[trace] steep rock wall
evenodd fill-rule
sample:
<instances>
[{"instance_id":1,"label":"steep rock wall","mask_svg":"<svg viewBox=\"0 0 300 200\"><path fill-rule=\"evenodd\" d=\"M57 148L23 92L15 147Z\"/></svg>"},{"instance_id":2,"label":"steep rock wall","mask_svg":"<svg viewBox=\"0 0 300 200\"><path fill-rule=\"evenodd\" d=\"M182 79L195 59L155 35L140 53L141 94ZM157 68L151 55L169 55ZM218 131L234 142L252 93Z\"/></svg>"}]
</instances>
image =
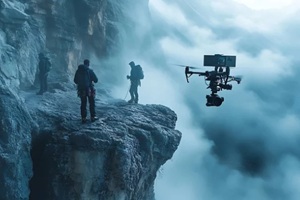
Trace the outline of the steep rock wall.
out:
<instances>
[{"instance_id":1,"label":"steep rock wall","mask_svg":"<svg viewBox=\"0 0 300 200\"><path fill-rule=\"evenodd\" d=\"M34 84L35 79L36 67L38 60L38 53L43 52L47 54L51 59L53 64L49 82L64 85L72 79L72 74L78 65L84 58L88 58L92 53L99 58L107 57L117 53L121 38L120 31L124 32L127 25L119 22L130 18L125 16L124 5L129 4L131 0L121 2L113 1L83 0L71 1L73 0L63 0L59 1L51 0L33 0L29 1L5 0L1 0L0 6L0 46L3 53L0 59L0 72L2 81L7 85L15 87L27 88ZM49 85L53 88L60 87L57 85Z\"/></svg>"},{"instance_id":2,"label":"steep rock wall","mask_svg":"<svg viewBox=\"0 0 300 200\"><path fill-rule=\"evenodd\" d=\"M133 31L141 27L147 28L140 22L136 22L137 16L143 9L147 10L147 1L136 2L132 0L119 1L79 0L0 0L0 46L1 50L0 69L0 188L0 200L23 199L137 199L154 200L153 184L157 171L161 165L171 158L179 143L181 134L175 130L176 114L169 109L162 106L152 105L143 105L131 106L121 101L117 102L112 99L102 100L109 97L104 95L97 98L98 113L102 120L87 126L81 126L78 115L79 107L75 92L69 92L75 89L71 81L77 65L83 58L93 55L100 59L109 57L117 53L128 31ZM52 60L52 68L49 78L50 92L41 97L35 95L33 91L25 92L37 85L36 78L36 72L39 52L45 52ZM98 94L105 94L104 89Z\"/></svg>"},{"instance_id":3,"label":"steep rock wall","mask_svg":"<svg viewBox=\"0 0 300 200\"><path fill-rule=\"evenodd\" d=\"M31 133L34 129L33 125L33 121L25 105L21 101L21 100L12 93L9 88L1 86L0 89L0 195L1 193L0 199L6 200L15 199L28 199L30 191L29 190L28 183L32 176L32 163L30 155L31 143Z\"/></svg>"}]
</instances>

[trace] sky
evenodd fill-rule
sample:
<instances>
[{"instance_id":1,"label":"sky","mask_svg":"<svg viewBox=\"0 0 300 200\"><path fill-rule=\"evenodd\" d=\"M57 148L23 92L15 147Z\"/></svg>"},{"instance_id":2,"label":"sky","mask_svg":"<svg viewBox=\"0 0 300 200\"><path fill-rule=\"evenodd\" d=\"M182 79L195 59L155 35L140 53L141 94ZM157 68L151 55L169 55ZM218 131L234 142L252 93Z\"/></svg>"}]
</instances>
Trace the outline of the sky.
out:
<instances>
[{"instance_id":1,"label":"sky","mask_svg":"<svg viewBox=\"0 0 300 200\"><path fill-rule=\"evenodd\" d=\"M214 200L251 200L255 199L264 200L299 199L300 193L298 186L300 182L300 103L299 99L300 73L299 41L300 29L300 3L295 0L223 0L208 1L199 0L149 0L149 9L150 21L142 13L137 13L140 17L136 19L141 25L132 31L137 36L127 44L122 62L127 62L128 57L140 64L144 69L145 77L139 90L141 104L163 104L174 110L178 117L176 129L182 132L182 140L172 159L161 168L155 183L156 200L199 200L203 199ZM236 67L231 69L231 75L241 75L243 79L240 85L233 83L232 91L222 91L218 94L226 99L220 107L205 107L205 96L211 92L206 87L203 77L192 76L187 84L185 79L184 69L173 64L179 64L203 67L203 55L212 55L214 54L235 55L237 59ZM113 91L114 97L129 98L126 94L129 85L125 77ZM130 70L128 65L128 71L124 70L124 78ZM127 51L130 45L135 47ZM202 70L212 70L208 68Z\"/></svg>"}]
</instances>

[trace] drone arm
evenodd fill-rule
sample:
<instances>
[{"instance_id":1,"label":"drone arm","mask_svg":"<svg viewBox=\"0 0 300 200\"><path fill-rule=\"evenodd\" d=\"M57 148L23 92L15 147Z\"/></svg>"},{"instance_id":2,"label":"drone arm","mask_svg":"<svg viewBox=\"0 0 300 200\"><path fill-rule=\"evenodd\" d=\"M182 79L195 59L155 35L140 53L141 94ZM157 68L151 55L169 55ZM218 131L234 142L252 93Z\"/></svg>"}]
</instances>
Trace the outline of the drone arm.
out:
<instances>
[{"instance_id":1,"label":"drone arm","mask_svg":"<svg viewBox=\"0 0 300 200\"><path fill-rule=\"evenodd\" d=\"M230 76L229 73L230 75L230 67L227 66L226 68L225 75L225 85L226 85Z\"/></svg>"},{"instance_id":2,"label":"drone arm","mask_svg":"<svg viewBox=\"0 0 300 200\"><path fill-rule=\"evenodd\" d=\"M191 72L194 74L198 74L200 76L206 76L206 73L204 72Z\"/></svg>"},{"instance_id":3,"label":"drone arm","mask_svg":"<svg viewBox=\"0 0 300 200\"><path fill-rule=\"evenodd\" d=\"M193 73L191 72L187 72L185 73L187 82L189 83L189 80L188 80L190 76L192 76Z\"/></svg>"},{"instance_id":4,"label":"drone arm","mask_svg":"<svg viewBox=\"0 0 300 200\"><path fill-rule=\"evenodd\" d=\"M188 78L194 74L198 74L199 76L204 75L207 73L200 72L196 72L190 71L188 66L186 66L185 69L185 74L187 82L189 83L189 82Z\"/></svg>"},{"instance_id":5,"label":"drone arm","mask_svg":"<svg viewBox=\"0 0 300 200\"><path fill-rule=\"evenodd\" d=\"M240 77L228 76L228 82L232 81L236 81L239 85L241 81L241 78Z\"/></svg>"},{"instance_id":6,"label":"drone arm","mask_svg":"<svg viewBox=\"0 0 300 200\"><path fill-rule=\"evenodd\" d=\"M185 73L187 81L189 84L188 78L192 76L194 74L196 74L200 76L207 76L207 74L203 72L195 72L189 71Z\"/></svg>"}]
</instances>

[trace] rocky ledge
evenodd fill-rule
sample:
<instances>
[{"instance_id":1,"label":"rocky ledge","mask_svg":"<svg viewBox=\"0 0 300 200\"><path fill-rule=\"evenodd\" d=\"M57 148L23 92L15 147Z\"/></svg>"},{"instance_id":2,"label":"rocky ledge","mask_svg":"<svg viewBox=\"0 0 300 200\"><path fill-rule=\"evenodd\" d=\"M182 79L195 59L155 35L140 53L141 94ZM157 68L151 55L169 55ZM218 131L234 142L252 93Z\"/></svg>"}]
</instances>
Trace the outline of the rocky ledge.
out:
<instances>
[{"instance_id":1,"label":"rocky ledge","mask_svg":"<svg viewBox=\"0 0 300 200\"><path fill-rule=\"evenodd\" d=\"M160 105L151 105L129 104L122 100L117 100L99 95L96 100L96 110L99 120L85 124L81 124L80 117L80 101L75 92L56 91L52 93L46 93L42 96L26 93L22 95L32 117L36 124L36 128L33 134L31 154L33 166L33 176L30 182L30 199L35 200L45 199L50 200L68 200L72 199L89 200L154 200L154 181L159 168L171 157L178 147L182 134L174 128L177 118L175 113L167 107Z\"/></svg>"}]
</instances>

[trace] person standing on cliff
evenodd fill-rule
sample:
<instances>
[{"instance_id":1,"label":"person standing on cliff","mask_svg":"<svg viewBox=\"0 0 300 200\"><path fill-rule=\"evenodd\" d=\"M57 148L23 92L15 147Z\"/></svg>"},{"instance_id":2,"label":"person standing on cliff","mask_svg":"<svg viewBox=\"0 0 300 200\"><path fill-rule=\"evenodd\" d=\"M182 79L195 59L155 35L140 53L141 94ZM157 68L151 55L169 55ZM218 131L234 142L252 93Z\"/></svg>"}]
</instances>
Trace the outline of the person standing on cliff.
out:
<instances>
[{"instance_id":1,"label":"person standing on cliff","mask_svg":"<svg viewBox=\"0 0 300 200\"><path fill-rule=\"evenodd\" d=\"M131 68L130 75L127 75L127 79L130 79L131 85L129 90L131 98L128 102L129 103L138 103L139 98L138 91L138 86L141 86L141 79L145 78L144 77L144 74L141 66L139 65L135 65L134 61L131 61L129 64Z\"/></svg>"},{"instance_id":2,"label":"person standing on cliff","mask_svg":"<svg viewBox=\"0 0 300 200\"><path fill-rule=\"evenodd\" d=\"M51 63L48 57L47 57L42 53L39 54L38 72L38 76L40 83L40 89L38 93L37 91L37 95L41 95L48 90L48 74L51 68Z\"/></svg>"},{"instance_id":3,"label":"person standing on cliff","mask_svg":"<svg viewBox=\"0 0 300 200\"><path fill-rule=\"evenodd\" d=\"M81 115L82 123L86 123L87 119L86 120L87 114L87 108L86 110L87 103L87 99L89 102L89 107L91 119L92 123L93 122L97 119L95 109L95 99L96 91L93 84L98 82L98 79L93 70L89 68L90 62L88 59L85 59L83 64L79 65L74 78L74 83L78 85L77 86L78 97L80 97L81 101Z\"/></svg>"}]
</instances>

